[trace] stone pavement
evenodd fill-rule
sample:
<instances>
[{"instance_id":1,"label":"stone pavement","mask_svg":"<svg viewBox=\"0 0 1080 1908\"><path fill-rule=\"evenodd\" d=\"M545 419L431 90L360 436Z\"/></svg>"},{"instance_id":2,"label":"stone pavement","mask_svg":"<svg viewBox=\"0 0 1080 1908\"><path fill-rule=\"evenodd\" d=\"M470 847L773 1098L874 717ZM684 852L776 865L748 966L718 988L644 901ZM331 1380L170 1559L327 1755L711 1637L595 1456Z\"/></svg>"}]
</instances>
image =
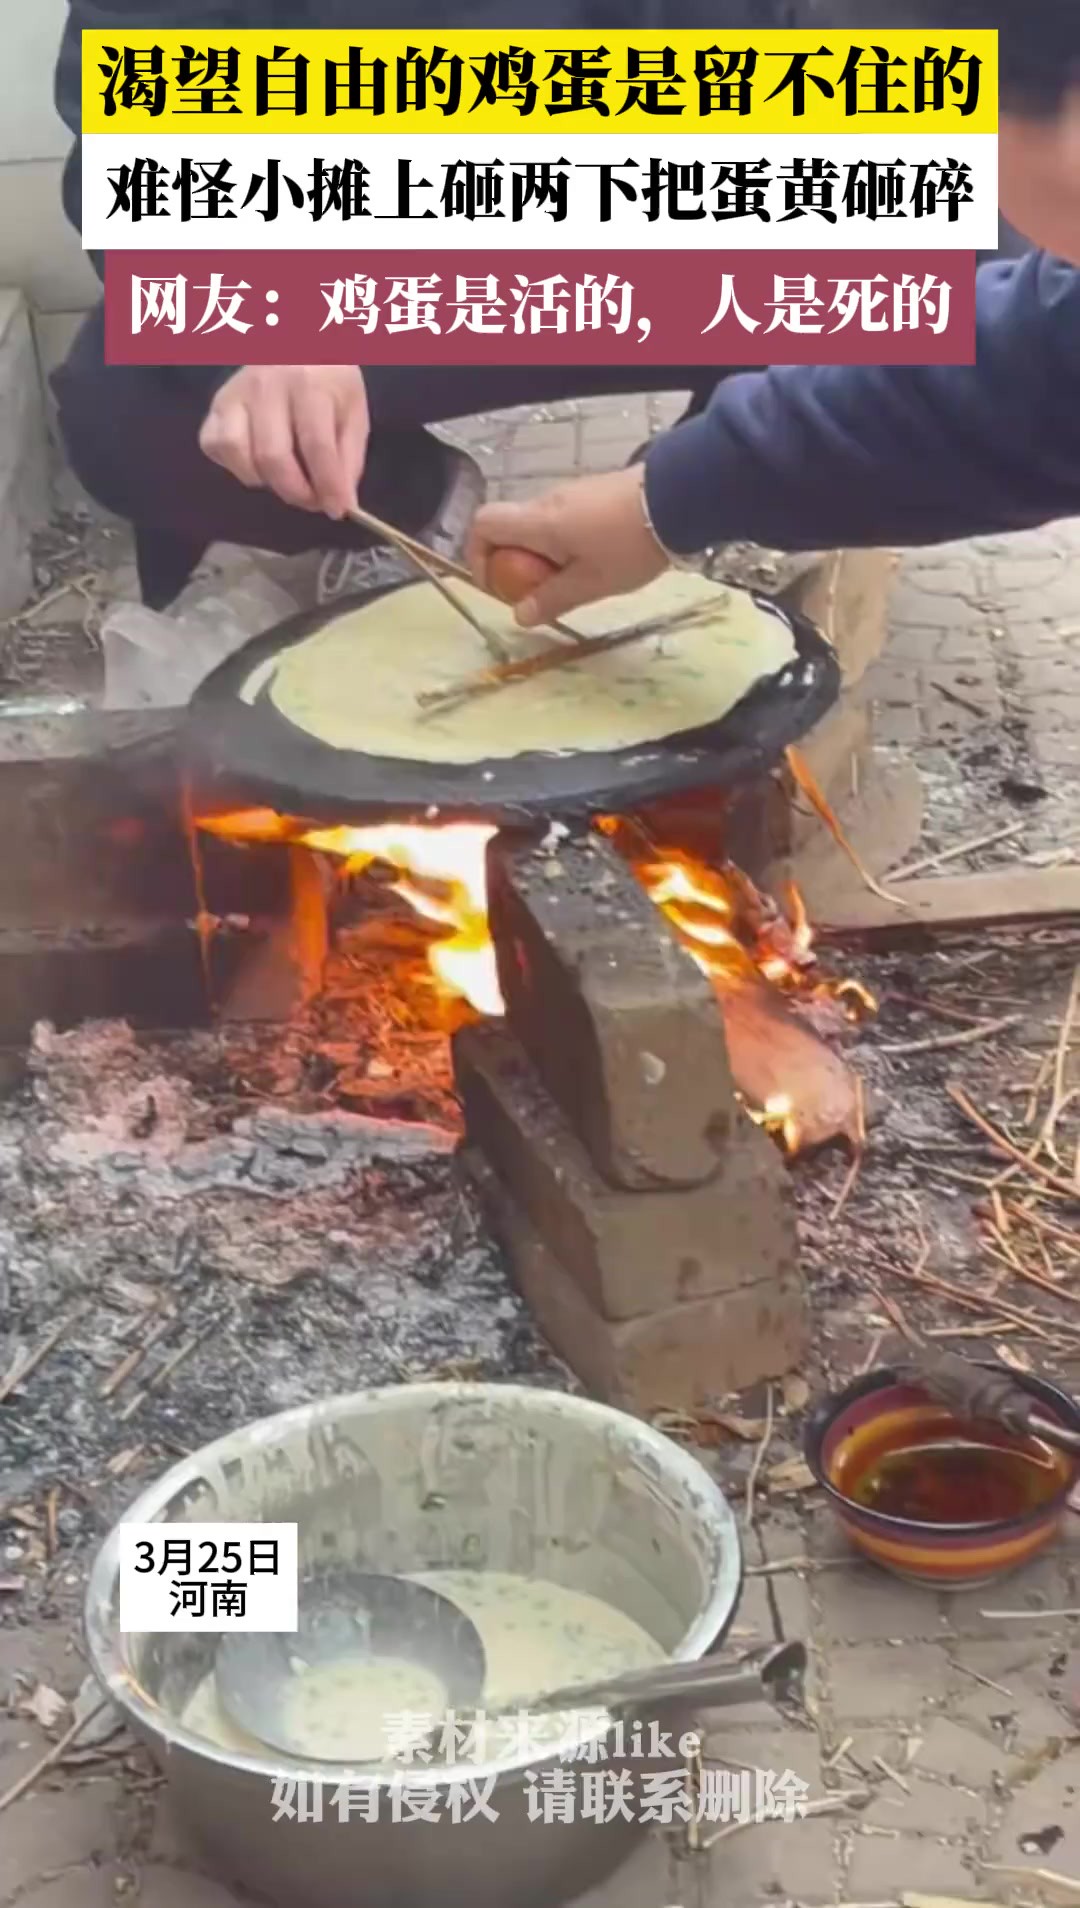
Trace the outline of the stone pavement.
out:
<instances>
[{"instance_id":1,"label":"stone pavement","mask_svg":"<svg viewBox=\"0 0 1080 1908\"><path fill-rule=\"evenodd\" d=\"M687 1852L682 1831L652 1837L611 1882L580 1899L580 1908L766 1908L766 1904L897 1903L905 1891L1006 1903L1040 1900L1038 1869L1080 1879L1080 1759L1064 1695L1073 1684L1066 1656L1076 1634L1080 1586L1080 1519L1074 1518L1059 1548L1014 1581L986 1592L943 1597L896 1582L851 1560L823 1503L799 1514L767 1509L746 1549L751 1571L736 1622L736 1643L746 1649L782 1636L806 1638L812 1651L809 1715L800 1727L750 1705L707 1717L707 1765L795 1775L807 1784L812 1810L804 1819L735 1828L703 1822L698 1853ZM98 1908L137 1900L152 1908L236 1908L243 1898L212 1878L172 1818L164 1791L106 1762L49 1778L0 1818L0 1903L5 1908ZM39 1680L71 1695L84 1675L77 1648L60 1624L38 1631L0 1627L0 1795L41 1752L43 1733L16 1705ZM987 1616L988 1608L1022 1613L1007 1621Z\"/></svg>"},{"instance_id":2,"label":"stone pavement","mask_svg":"<svg viewBox=\"0 0 1080 1908\"><path fill-rule=\"evenodd\" d=\"M762 1908L769 1902L897 1904L905 1891L1014 1903L1040 1899L1039 1869L1080 1878L1080 1762L1066 1695L1080 1701L1076 1617L1080 1599L1080 1518L1072 1517L1060 1548L1015 1581L989 1592L946 1599L900 1585L843 1555L827 1507L810 1499L788 1515L767 1508L747 1548L751 1570L737 1622L739 1643L802 1635L812 1645L812 1713L800 1728L750 1709L713 1714L707 1750L730 1766L797 1774L821 1808L800 1822L700 1830L701 1849L688 1855L684 1836L653 1837L614 1881L587 1898L589 1908ZM1072 852L1080 811L1080 525L1065 525L1019 538L985 539L909 556L900 568L893 604L893 641L872 676L880 742L915 757L927 780L927 845L935 850L985 829L987 787L1017 786L1017 815L1032 816L1023 838L990 853ZM100 1908L135 1900L154 1908L229 1908L241 1899L204 1873L157 1788L108 1759L54 1774L0 1815L0 1908ZM500 494L515 496L575 471L613 467L681 408L677 399L642 398L558 406L544 412L472 420L453 434L479 455ZM30 1631L0 1599L0 1796L36 1761L48 1738L19 1705L39 1680L72 1696L85 1669L65 1622ZM1080 1882L1050 1891L1047 1900L1080 1902ZM852 1791L869 1793L854 1810L839 1799ZM127 554L123 536L111 532L117 563ZM1020 1612L1006 1620L985 1617L986 1608Z\"/></svg>"}]
</instances>

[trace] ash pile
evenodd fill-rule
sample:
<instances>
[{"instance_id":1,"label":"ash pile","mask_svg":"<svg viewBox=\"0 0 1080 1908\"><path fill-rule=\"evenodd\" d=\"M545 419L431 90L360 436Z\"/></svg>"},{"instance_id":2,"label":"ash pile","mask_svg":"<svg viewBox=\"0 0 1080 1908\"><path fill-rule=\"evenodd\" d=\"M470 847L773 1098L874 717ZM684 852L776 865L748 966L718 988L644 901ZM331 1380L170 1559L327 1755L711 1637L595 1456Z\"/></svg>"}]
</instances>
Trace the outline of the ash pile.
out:
<instances>
[{"instance_id":1,"label":"ash pile","mask_svg":"<svg viewBox=\"0 0 1080 1908\"><path fill-rule=\"evenodd\" d=\"M274 1042L274 1032L236 1034L194 1034L175 1040L137 1035L124 1023L106 1021L59 1034L46 1025L36 1029L25 1077L0 1100L0 1533L4 1570L18 1569L21 1526L11 1513L60 1493L62 1546L97 1537L144 1477L238 1423L333 1393L427 1377L500 1377L571 1386L536 1333L452 1165L456 1134L444 1127L331 1109L297 1111L282 1103L245 1104L214 1086L254 1065L253 1041Z\"/></svg>"}]
</instances>

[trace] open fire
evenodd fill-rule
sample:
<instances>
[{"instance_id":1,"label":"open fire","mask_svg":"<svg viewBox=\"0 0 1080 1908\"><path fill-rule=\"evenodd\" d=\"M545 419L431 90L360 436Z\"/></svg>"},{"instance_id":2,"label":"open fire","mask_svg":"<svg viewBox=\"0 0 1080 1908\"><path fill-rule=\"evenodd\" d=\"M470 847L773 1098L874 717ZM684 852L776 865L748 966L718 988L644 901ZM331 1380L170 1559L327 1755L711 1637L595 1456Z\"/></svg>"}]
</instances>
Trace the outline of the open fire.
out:
<instances>
[{"instance_id":1,"label":"open fire","mask_svg":"<svg viewBox=\"0 0 1080 1908\"><path fill-rule=\"evenodd\" d=\"M851 1072L821 1037L820 1028L836 1029L875 1010L874 998L856 981L822 974L813 947L813 935L800 895L792 888L786 914L731 863L711 865L679 848L660 845L636 822L613 818L599 822L715 989L724 1019L734 1077L748 1112L794 1152L843 1133L857 1145L862 1139L861 1097ZM482 823L308 827L262 808L207 818L198 824L207 831L237 840L289 842L336 859L343 880L378 865L395 872L388 886L422 918L447 931L429 943L428 959L437 991L445 998L465 1000L481 1016L498 1016L504 1011L487 913L486 850L497 829Z\"/></svg>"}]
</instances>

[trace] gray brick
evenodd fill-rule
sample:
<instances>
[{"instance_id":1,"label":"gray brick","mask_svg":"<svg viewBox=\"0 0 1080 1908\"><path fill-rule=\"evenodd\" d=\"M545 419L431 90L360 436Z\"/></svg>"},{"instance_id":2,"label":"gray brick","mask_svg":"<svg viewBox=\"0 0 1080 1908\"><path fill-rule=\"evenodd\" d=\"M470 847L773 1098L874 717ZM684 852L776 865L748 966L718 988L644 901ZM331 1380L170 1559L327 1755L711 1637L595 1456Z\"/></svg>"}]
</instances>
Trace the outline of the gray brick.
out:
<instances>
[{"instance_id":1,"label":"gray brick","mask_svg":"<svg viewBox=\"0 0 1080 1908\"><path fill-rule=\"evenodd\" d=\"M11 1703L21 1685L44 1682L66 1694L73 1694L80 1684L85 1671L80 1659L75 1653L72 1640L66 1628L56 1624L35 1629L24 1626L0 1628L0 1706Z\"/></svg>"},{"instance_id":2,"label":"gray brick","mask_svg":"<svg viewBox=\"0 0 1080 1908\"><path fill-rule=\"evenodd\" d=\"M167 1789L158 1792L152 1825L146 1848L146 1858L149 1862L199 1872L204 1870L205 1862L200 1849L173 1807Z\"/></svg>"},{"instance_id":3,"label":"gray brick","mask_svg":"<svg viewBox=\"0 0 1080 1908\"><path fill-rule=\"evenodd\" d=\"M828 1664L833 1711L838 1723L862 1720L881 1723L890 1720L915 1720L936 1696L942 1696L947 1688L948 1663L945 1651L938 1646L916 1643L894 1648L869 1645L835 1649Z\"/></svg>"},{"instance_id":4,"label":"gray brick","mask_svg":"<svg viewBox=\"0 0 1080 1908\"><path fill-rule=\"evenodd\" d=\"M248 1908L250 1897L235 1892L213 1879L195 1872L152 1865L141 1873L141 1898L148 1908Z\"/></svg>"},{"instance_id":5,"label":"gray brick","mask_svg":"<svg viewBox=\"0 0 1080 1908\"><path fill-rule=\"evenodd\" d=\"M1016 1759L1008 1754L1002 1745L986 1740L974 1729L943 1715L934 1719L925 1731L918 1757L918 1768L958 1783L967 1789L982 1790L1004 1785L1017 1767Z\"/></svg>"},{"instance_id":6,"label":"gray brick","mask_svg":"<svg viewBox=\"0 0 1080 1908\"><path fill-rule=\"evenodd\" d=\"M577 445L577 427L569 423L547 423L540 425L530 425L517 429L507 449L508 459L517 474L551 474L571 472L575 465Z\"/></svg>"},{"instance_id":7,"label":"gray brick","mask_svg":"<svg viewBox=\"0 0 1080 1908\"><path fill-rule=\"evenodd\" d=\"M935 662L940 652L942 644L950 640L939 629L915 623L897 623L894 618L891 623L886 652L891 661L905 668L917 669Z\"/></svg>"},{"instance_id":8,"label":"gray brick","mask_svg":"<svg viewBox=\"0 0 1080 1908\"><path fill-rule=\"evenodd\" d=\"M680 1902L685 1898L679 1891L676 1860L661 1835L649 1835L608 1880L574 1899L573 1908L658 1908L658 1904Z\"/></svg>"},{"instance_id":9,"label":"gray brick","mask_svg":"<svg viewBox=\"0 0 1080 1908\"><path fill-rule=\"evenodd\" d=\"M838 1520L827 1503L819 1499L808 1514L805 1552L816 1561L851 1565L856 1558L856 1554ZM814 1580L818 1582L824 1573L818 1571Z\"/></svg>"},{"instance_id":10,"label":"gray brick","mask_svg":"<svg viewBox=\"0 0 1080 1908\"><path fill-rule=\"evenodd\" d=\"M802 1908L835 1901L834 1831L830 1821L810 1819L791 1823L766 1823L752 1826L723 1838L704 1857L695 1908L754 1908L777 1897L797 1900Z\"/></svg>"},{"instance_id":11,"label":"gray brick","mask_svg":"<svg viewBox=\"0 0 1080 1908\"><path fill-rule=\"evenodd\" d=\"M112 1876L101 1868L80 1868L55 1879L33 1886L18 1896L18 1908L115 1908L124 1897L117 1894ZM199 1904L192 1903L190 1908L202 1908Z\"/></svg>"},{"instance_id":12,"label":"gray brick","mask_svg":"<svg viewBox=\"0 0 1080 1908\"><path fill-rule=\"evenodd\" d=\"M96 1779L77 1787L54 1791L39 1789L25 1796L5 1813L2 1836L2 1866L0 1870L0 1901L14 1895L29 1883L82 1863L103 1859L111 1852L114 1840L113 1812L117 1790L109 1779Z\"/></svg>"},{"instance_id":13,"label":"gray brick","mask_svg":"<svg viewBox=\"0 0 1080 1908\"><path fill-rule=\"evenodd\" d=\"M1009 1757L1042 1750L1048 1742L1065 1736L1075 1726L1052 1699L1070 1687L1069 1674L1053 1679L1049 1673L1059 1654L1057 1640L1035 1641L963 1642L952 1651L954 1680L948 1703L949 1715L972 1726Z\"/></svg>"},{"instance_id":14,"label":"gray brick","mask_svg":"<svg viewBox=\"0 0 1080 1908\"><path fill-rule=\"evenodd\" d=\"M944 1623L955 1636L985 1636L1001 1640L1004 1626L1001 1621L985 1617L982 1611L1018 1608L1036 1613L1023 1625L1026 1641L1042 1633L1061 1636L1062 1624L1057 1618L1038 1619L1039 1609L1058 1609L1070 1607L1071 1593L1059 1553L1055 1551L1031 1564L1016 1577L980 1590L949 1595L943 1598Z\"/></svg>"},{"instance_id":15,"label":"gray brick","mask_svg":"<svg viewBox=\"0 0 1080 1908\"><path fill-rule=\"evenodd\" d=\"M1063 733L1043 734L1036 733L1033 740L1034 752L1042 763L1049 767L1072 769L1080 767L1080 738L1072 738Z\"/></svg>"},{"instance_id":16,"label":"gray brick","mask_svg":"<svg viewBox=\"0 0 1080 1908\"><path fill-rule=\"evenodd\" d=\"M582 420L582 432L585 440L596 443L620 441L631 435L639 443L650 434L651 420L647 405L644 400L629 401L617 399L609 402L606 408L597 411Z\"/></svg>"},{"instance_id":17,"label":"gray brick","mask_svg":"<svg viewBox=\"0 0 1080 1908\"><path fill-rule=\"evenodd\" d=\"M973 1878L960 1847L945 1844L933 1838L884 1834L872 1836L856 1832L846 1884L847 1893L852 1900L871 1901L896 1898L899 1889L940 1893L970 1894Z\"/></svg>"},{"instance_id":18,"label":"gray brick","mask_svg":"<svg viewBox=\"0 0 1080 1908\"><path fill-rule=\"evenodd\" d=\"M857 1643L921 1638L934 1641L939 1631L938 1609L933 1593L891 1577L878 1570L854 1562L849 1570L822 1573L817 1591L825 1639Z\"/></svg>"},{"instance_id":19,"label":"gray brick","mask_svg":"<svg viewBox=\"0 0 1080 1908\"><path fill-rule=\"evenodd\" d=\"M784 1571L757 1580L767 1585L767 1594L775 1610L781 1636L785 1639L806 1639L810 1636L813 1618L808 1572ZM809 1555L806 1533L799 1515L779 1507L771 1512L760 1533L766 1562L773 1564L785 1561L806 1559Z\"/></svg>"},{"instance_id":20,"label":"gray brick","mask_svg":"<svg viewBox=\"0 0 1080 1908\"><path fill-rule=\"evenodd\" d=\"M872 1801L860 1814L860 1822L870 1826L894 1829L905 1835L925 1835L955 1839L962 1836L978 1839L986 1829L990 1808L987 1801L946 1783L919 1776L916 1770L903 1775L910 1793L906 1795L892 1780L883 1780Z\"/></svg>"},{"instance_id":21,"label":"gray brick","mask_svg":"<svg viewBox=\"0 0 1080 1908\"><path fill-rule=\"evenodd\" d=\"M925 693L923 672L918 668L902 662L888 652L867 674L867 690L877 703L888 706L894 703L904 706L921 699Z\"/></svg>"},{"instance_id":22,"label":"gray brick","mask_svg":"<svg viewBox=\"0 0 1080 1908\"><path fill-rule=\"evenodd\" d=\"M782 1726L761 1729L732 1727L728 1719L732 1712L713 1711L708 1714L704 1748L705 1759L734 1767L771 1772L776 1776L791 1773L808 1784L813 1795L819 1794L823 1788L820 1746L814 1729Z\"/></svg>"},{"instance_id":23,"label":"gray brick","mask_svg":"<svg viewBox=\"0 0 1080 1908\"><path fill-rule=\"evenodd\" d=\"M602 473L623 468L642 442L641 437L632 432L616 438L604 438L598 441L590 435L585 438L582 445L578 468L585 473Z\"/></svg>"},{"instance_id":24,"label":"gray brick","mask_svg":"<svg viewBox=\"0 0 1080 1908\"><path fill-rule=\"evenodd\" d=\"M806 1639L810 1633L812 1618L811 1594L807 1578L794 1573L775 1575L770 1582L771 1593L775 1600L781 1635L785 1640Z\"/></svg>"},{"instance_id":25,"label":"gray brick","mask_svg":"<svg viewBox=\"0 0 1080 1908\"><path fill-rule=\"evenodd\" d=\"M500 497L507 501L518 501L534 497L542 493L548 486L546 480L540 477L515 477L504 478L499 486Z\"/></svg>"},{"instance_id":26,"label":"gray brick","mask_svg":"<svg viewBox=\"0 0 1080 1908\"><path fill-rule=\"evenodd\" d=\"M1017 673L1019 693L1023 696L1059 695L1069 693L1076 681L1076 663L1070 652L1061 651L1055 656L1047 655L1043 660L1022 660Z\"/></svg>"},{"instance_id":27,"label":"gray brick","mask_svg":"<svg viewBox=\"0 0 1080 1908\"><path fill-rule=\"evenodd\" d=\"M762 1577L749 1577L745 1580L733 1628L727 1640L731 1647L752 1648L761 1643L771 1643L775 1635L775 1626L767 1581Z\"/></svg>"}]
</instances>

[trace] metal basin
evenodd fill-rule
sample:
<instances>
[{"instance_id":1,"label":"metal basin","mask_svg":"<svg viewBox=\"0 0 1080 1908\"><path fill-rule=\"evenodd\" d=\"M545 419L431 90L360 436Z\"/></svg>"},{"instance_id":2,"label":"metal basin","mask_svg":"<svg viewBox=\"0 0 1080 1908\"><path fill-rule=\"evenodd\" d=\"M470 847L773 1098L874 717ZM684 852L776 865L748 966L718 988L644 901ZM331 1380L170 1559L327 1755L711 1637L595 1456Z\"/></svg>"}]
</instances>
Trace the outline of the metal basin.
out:
<instances>
[{"instance_id":1,"label":"metal basin","mask_svg":"<svg viewBox=\"0 0 1080 1908\"><path fill-rule=\"evenodd\" d=\"M696 1660L721 1638L733 1618L742 1579L735 1516L696 1459L633 1418L589 1401L520 1386L425 1384L367 1392L303 1407L245 1427L180 1463L135 1502L124 1521L297 1522L301 1564L339 1559L372 1571L405 1572L448 1567L532 1574L600 1597L642 1625L673 1660ZM591 1886L618 1865L639 1829L636 1824L529 1820L525 1772L558 1765L558 1755L408 1771L409 1786L434 1790L433 1820L392 1820L391 1771L364 1812L341 1817L335 1795L356 1773L321 1763L306 1770L309 1796L321 1790L322 1820L273 1819L282 1780L305 1778L304 1766L275 1754L249 1755L217 1748L181 1725L178 1714L213 1661L214 1637L121 1635L118 1625L118 1533L113 1530L98 1556L87 1593L86 1626L91 1658L100 1681L169 1777L176 1805L223 1875L288 1908L422 1908L427 1901L451 1908L547 1908ZM451 1819L449 1785L495 1777L489 1803L497 1818ZM612 1733L603 1767L640 1771L673 1764L619 1759Z\"/></svg>"}]
</instances>

